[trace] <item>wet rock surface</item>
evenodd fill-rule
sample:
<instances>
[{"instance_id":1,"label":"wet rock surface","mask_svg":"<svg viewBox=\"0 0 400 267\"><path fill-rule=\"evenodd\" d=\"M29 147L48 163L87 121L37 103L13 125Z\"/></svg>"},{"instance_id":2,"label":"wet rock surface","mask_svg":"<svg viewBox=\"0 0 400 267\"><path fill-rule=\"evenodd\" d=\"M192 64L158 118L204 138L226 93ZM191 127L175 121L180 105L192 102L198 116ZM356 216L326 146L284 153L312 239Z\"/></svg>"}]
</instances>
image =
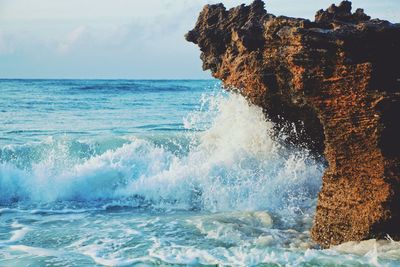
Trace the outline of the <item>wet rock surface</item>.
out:
<instances>
[{"instance_id":1,"label":"wet rock surface","mask_svg":"<svg viewBox=\"0 0 400 267\"><path fill-rule=\"evenodd\" d=\"M317 12L314 21L298 18L276 17L265 10L263 1L257 0L248 6L242 5L228 10L221 4L205 6L200 14L195 28L186 34L186 39L200 46L203 68L211 70L213 76L222 80L227 89L236 88L253 103L262 107L268 118L275 122L277 132L287 131L289 144L308 148L314 155L324 157L328 165L323 178L323 186L320 193L312 234L314 239L324 247L348 241L375 238L383 238L388 235L395 239L400 239L400 126L400 25L377 19L371 19L361 8L352 13L351 3L346 1Z\"/></svg>"}]
</instances>

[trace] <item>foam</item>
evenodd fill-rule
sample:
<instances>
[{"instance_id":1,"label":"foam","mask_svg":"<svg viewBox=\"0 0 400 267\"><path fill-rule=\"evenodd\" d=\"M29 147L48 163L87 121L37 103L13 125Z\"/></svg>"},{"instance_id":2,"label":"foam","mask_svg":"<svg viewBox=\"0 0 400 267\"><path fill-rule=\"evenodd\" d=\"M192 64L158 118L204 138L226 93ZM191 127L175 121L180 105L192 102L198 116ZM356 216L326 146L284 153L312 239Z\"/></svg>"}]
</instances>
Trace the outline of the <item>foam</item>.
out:
<instances>
[{"instance_id":1,"label":"foam","mask_svg":"<svg viewBox=\"0 0 400 267\"><path fill-rule=\"evenodd\" d=\"M12 245L8 247L10 250L19 251L27 253L31 255L46 257L58 257L62 255L63 253L60 251L55 250L51 249L47 249L29 246L23 245Z\"/></svg>"},{"instance_id":2,"label":"foam","mask_svg":"<svg viewBox=\"0 0 400 267\"><path fill-rule=\"evenodd\" d=\"M272 129L273 123L266 121L261 109L248 103L243 97L233 94L227 97L220 95L203 98L202 109L193 113L184 120L189 132L185 135L192 138L187 154L173 151L162 145L157 145L149 140L133 137L117 140L113 146L107 141L107 150L94 152L91 145L78 140L58 140L50 138L41 146L45 147L44 153L36 153L34 157L28 159L24 166L11 160L0 163L0 201L4 203L16 201L28 203L54 203L62 201L70 201L82 203L108 203L117 202L121 205L137 207L144 204L166 209L200 209L214 212L225 211L248 211L267 210L271 212L288 213L283 217L287 224L297 223L294 215L307 213L314 207L316 195L320 187L323 168L319 163L311 160L305 151L288 151L268 134ZM20 149L7 147L18 157ZM195 129L207 129L199 133ZM29 149L23 151L33 152Z\"/></svg>"},{"instance_id":3,"label":"foam","mask_svg":"<svg viewBox=\"0 0 400 267\"><path fill-rule=\"evenodd\" d=\"M338 252L343 253L351 254L360 256L364 256L369 259L369 263L370 263L376 266L378 265L378 258L382 258L394 260L400 260L400 242L397 242L388 237L387 240L379 240L373 239L362 241L357 241L347 242L340 245L334 246L331 249Z\"/></svg>"}]
</instances>

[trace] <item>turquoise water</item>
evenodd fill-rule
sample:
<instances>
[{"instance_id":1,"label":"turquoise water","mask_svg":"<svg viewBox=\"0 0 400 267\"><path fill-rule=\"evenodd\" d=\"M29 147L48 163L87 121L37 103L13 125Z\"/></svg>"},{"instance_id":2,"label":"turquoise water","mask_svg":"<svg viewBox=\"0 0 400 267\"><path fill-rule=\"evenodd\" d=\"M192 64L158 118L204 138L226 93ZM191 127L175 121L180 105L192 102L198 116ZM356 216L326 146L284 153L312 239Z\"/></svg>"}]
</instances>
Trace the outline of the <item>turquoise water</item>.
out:
<instances>
[{"instance_id":1,"label":"turquoise water","mask_svg":"<svg viewBox=\"0 0 400 267\"><path fill-rule=\"evenodd\" d=\"M309 157L307 151L290 151L280 144L285 137L271 138L272 122L266 121L260 108L249 105L241 96L224 92L215 80L202 81L86 80L0 80L0 266L115 266L189 265L266 266L396 266L400 264L400 244L389 239L385 241L370 240L359 243L349 243L326 250L321 249L311 241L309 234L324 166Z\"/></svg>"}]
</instances>

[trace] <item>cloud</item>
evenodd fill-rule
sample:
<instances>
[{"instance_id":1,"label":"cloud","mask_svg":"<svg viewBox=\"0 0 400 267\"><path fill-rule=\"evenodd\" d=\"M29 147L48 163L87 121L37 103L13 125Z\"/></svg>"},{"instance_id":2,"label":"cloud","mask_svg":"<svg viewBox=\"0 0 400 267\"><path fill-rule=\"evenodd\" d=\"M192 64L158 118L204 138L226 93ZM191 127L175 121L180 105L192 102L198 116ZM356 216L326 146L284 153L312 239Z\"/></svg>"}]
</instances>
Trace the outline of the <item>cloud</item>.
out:
<instances>
[{"instance_id":1,"label":"cloud","mask_svg":"<svg viewBox=\"0 0 400 267\"><path fill-rule=\"evenodd\" d=\"M14 44L14 40L12 35L0 30L0 55L7 55L12 54L15 50Z\"/></svg>"},{"instance_id":2,"label":"cloud","mask_svg":"<svg viewBox=\"0 0 400 267\"><path fill-rule=\"evenodd\" d=\"M79 40L81 40L84 35L87 31L87 27L85 26L79 26L67 34L66 38L58 44L57 51L62 54L64 54L68 53Z\"/></svg>"},{"instance_id":3,"label":"cloud","mask_svg":"<svg viewBox=\"0 0 400 267\"><path fill-rule=\"evenodd\" d=\"M65 1L43 0L0 0L0 72L2 77L37 77L124 78L206 78L211 76L201 70L200 53L196 45L184 41L184 34L194 26L200 11L205 4L223 2L227 8L243 3L249 4L254 0L148 0L144 1L124 0L73 0ZM333 1L339 4L340 0L302 0L301 2L292 0L265 0L268 12L281 15L304 17L312 19L317 9L328 7ZM353 0L353 7L364 7L367 13L373 17L380 17L394 21L398 20L400 0Z\"/></svg>"}]
</instances>

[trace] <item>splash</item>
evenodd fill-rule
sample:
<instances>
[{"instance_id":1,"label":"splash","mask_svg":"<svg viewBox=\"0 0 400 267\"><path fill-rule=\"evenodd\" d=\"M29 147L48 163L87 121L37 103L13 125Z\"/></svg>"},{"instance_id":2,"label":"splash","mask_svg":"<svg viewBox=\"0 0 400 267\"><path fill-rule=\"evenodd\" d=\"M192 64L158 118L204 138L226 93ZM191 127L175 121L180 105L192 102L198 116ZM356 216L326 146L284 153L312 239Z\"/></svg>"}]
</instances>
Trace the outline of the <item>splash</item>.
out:
<instances>
[{"instance_id":1,"label":"splash","mask_svg":"<svg viewBox=\"0 0 400 267\"><path fill-rule=\"evenodd\" d=\"M224 211L248 211L267 210L271 212L288 213L287 220L295 218L294 214L304 214L314 207L316 196L320 187L323 168L321 164L311 159L306 151L289 151L271 136L273 124L265 119L261 109L248 103L243 97L233 94L227 95L218 94L203 97L200 110L190 114L184 121L187 133L167 142L164 138L149 138L129 137L96 141L69 140L68 138L58 140L51 138L42 143L2 148L0 156L0 203L46 203L71 202L86 205L100 203L109 205L148 206L166 209L204 210L213 212Z\"/></svg>"},{"instance_id":2,"label":"splash","mask_svg":"<svg viewBox=\"0 0 400 267\"><path fill-rule=\"evenodd\" d=\"M398 266L399 244L391 240L351 242L325 250L318 250L310 238L309 232L324 166L311 158L307 151L289 149L271 134L274 125L266 120L261 110L236 94L216 94L202 97L199 109L184 118L185 132L144 135L79 139L68 137L50 137L38 143L5 146L0 149L0 216L4 219L0 257L25 257L29 261L58 258L74 264L122 265L141 264L201 264L249 266L260 264L332 266L332 264L374 266Z\"/></svg>"}]
</instances>

